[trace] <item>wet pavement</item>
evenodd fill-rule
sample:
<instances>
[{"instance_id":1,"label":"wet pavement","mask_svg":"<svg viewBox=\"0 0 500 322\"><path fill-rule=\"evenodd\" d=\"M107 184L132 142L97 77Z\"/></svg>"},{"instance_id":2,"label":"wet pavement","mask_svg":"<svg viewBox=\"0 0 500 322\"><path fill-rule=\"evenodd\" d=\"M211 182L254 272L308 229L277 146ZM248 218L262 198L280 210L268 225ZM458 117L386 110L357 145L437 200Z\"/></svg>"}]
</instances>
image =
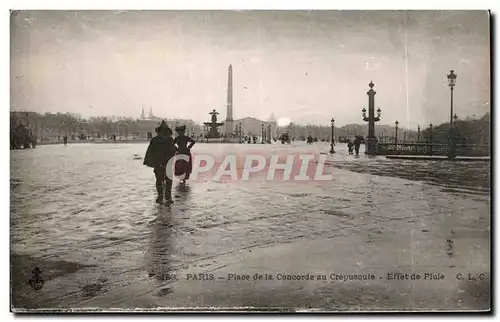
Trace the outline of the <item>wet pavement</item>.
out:
<instances>
[{"instance_id":1,"label":"wet pavement","mask_svg":"<svg viewBox=\"0 0 500 322\"><path fill-rule=\"evenodd\" d=\"M39 146L35 149L11 151L11 236L12 304L17 309L88 308L112 309L201 307L232 308L239 307L341 310L484 310L489 308L490 236L489 162L467 162L390 160L383 157L349 156L343 146L338 145L336 155L327 156L325 171L333 176L331 181L225 181L197 180L184 185L174 182L174 204L170 207L153 203L156 196L153 171L141 164L147 144L80 144ZM250 151L264 154L312 152L325 153L330 149L327 144L258 145L198 144L193 152L222 156L235 152L241 155ZM45 282L41 290L35 291L27 282L34 267L40 267ZM374 280L337 281L331 274L374 274ZM320 275L320 280L279 280L278 275ZM421 275L419 280L398 280L388 273L397 273Z\"/></svg>"}]
</instances>

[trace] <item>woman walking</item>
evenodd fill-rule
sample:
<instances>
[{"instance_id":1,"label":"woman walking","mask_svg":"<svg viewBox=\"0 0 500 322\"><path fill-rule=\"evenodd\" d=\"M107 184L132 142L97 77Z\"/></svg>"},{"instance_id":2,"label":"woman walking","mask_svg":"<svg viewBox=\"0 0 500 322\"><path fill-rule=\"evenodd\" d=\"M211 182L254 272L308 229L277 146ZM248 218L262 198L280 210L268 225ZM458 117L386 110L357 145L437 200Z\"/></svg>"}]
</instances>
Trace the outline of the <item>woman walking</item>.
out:
<instances>
[{"instance_id":1,"label":"woman walking","mask_svg":"<svg viewBox=\"0 0 500 322\"><path fill-rule=\"evenodd\" d=\"M175 175L178 176L185 175L184 179L180 180L184 184L189 178L192 171L192 156L190 150L194 146L195 142L191 137L185 135L186 129L186 125L177 127L175 129L178 134L173 143L177 146L177 154L182 155L188 156L189 161L178 159L175 163Z\"/></svg>"}]
</instances>

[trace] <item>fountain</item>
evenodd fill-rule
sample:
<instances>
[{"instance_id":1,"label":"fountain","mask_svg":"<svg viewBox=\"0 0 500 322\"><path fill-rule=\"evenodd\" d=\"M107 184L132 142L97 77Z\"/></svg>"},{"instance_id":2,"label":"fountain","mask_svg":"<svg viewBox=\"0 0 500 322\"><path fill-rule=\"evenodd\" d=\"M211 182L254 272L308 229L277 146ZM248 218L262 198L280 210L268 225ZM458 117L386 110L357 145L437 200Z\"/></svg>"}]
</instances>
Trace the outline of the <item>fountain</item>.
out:
<instances>
[{"instance_id":1,"label":"fountain","mask_svg":"<svg viewBox=\"0 0 500 322\"><path fill-rule=\"evenodd\" d=\"M207 136L207 142L208 140L209 139L220 139L221 137L220 133L218 131L218 127L219 127L225 124L223 122L218 124L217 120L217 116L219 113L214 109L213 111L209 113L211 116L211 122L208 122L202 123L210 128L209 129Z\"/></svg>"}]
</instances>

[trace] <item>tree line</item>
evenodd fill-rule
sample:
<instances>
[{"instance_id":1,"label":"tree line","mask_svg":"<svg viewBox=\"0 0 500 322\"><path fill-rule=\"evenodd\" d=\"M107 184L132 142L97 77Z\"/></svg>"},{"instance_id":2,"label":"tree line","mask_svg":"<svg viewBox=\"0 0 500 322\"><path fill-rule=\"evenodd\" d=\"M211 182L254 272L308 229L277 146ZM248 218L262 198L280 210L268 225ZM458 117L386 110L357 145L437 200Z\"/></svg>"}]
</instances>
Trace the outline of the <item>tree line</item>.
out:
<instances>
[{"instance_id":1,"label":"tree line","mask_svg":"<svg viewBox=\"0 0 500 322\"><path fill-rule=\"evenodd\" d=\"M141 120L128 117L91 117L87 119L70 113L49 113L41 114L33 112L10 112L11 132L21 123L33 132L38 140L51 139L65 135L69 137L82 135L93 138L100 137L105 138L114 135L118 137L132 137L154 131L155 127L160 123L161 119L153 120ZM467 144L490 144L490 114L488 113L479 119L469 118L456 120L453 130L453 135L457 141ZM432 127L432 132L429 125L421 127L420 136L415 129L410 130L399 127L397 133L398 142L427 142L432 138L432 142L446 144L449 136L449 123L443 123ZM310 135L321 140L330 140L332 132L331 126L292 123L286 126L279 127L277 132L285 133L297 139L304 139ZM357 134L366 137L368 133L368 124L350 124L340 127L334 126L334 138L354 138ZM186 125L188 135L199 135L203 133L203 126L189 119L167 119L166 121L173 130L176 125ZM396 134L396 130L394 126L376 124L375 131L379 141L394 142Z\"/></svg>"},{"instance_id":2,"label":"tree line","mask_svg":"<svg viewBox=\"0 0 500 322\"><path fill-rule=\"evenodd\" d=\"M141 120L128 117L91 117L87 119L81 117L70 113L49 113L41 114L33 112L11 112L11 129L15 128L18 124L22 124L31 130L38 136L38 140L47 140L52 139L66 135L71 139L82 137L87 138L107 138L113 136L130 138L138 136L143 136L148 132L154 132L154 128L159 125L162 119L152 120ZM167 119L166 121L172 129L177 125L186 125L188 133L201 133L202 127L191 120Z\"/></svg>"}]
</instances>

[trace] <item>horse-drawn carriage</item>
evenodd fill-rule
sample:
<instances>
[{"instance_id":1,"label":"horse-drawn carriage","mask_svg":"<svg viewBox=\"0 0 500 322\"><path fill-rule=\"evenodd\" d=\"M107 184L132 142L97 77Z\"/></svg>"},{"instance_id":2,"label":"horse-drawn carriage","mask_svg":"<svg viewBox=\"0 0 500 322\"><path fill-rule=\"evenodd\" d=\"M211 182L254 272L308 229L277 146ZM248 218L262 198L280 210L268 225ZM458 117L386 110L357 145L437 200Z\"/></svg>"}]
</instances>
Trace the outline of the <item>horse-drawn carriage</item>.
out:
<instances>
[{"instance_id":1,"label":"horse-drawn carriage","mask_svg":"<svg viewBox=\"0 0 500 322\"><path fill-rule=\"evenodd\" d=\"M10 137L10 145L11 149L30 148L36 148L36 137L32 134L32 129L28 128L21 123L18 123L15 127L11 128Z\"/></svg>"},{"instance_id":2,"label":"horse-drawn carriage","mask_svg":"<svg viewBox=\"0 0 500 322\"><path fill-rule=\"evenodd\" d=\"M282 133L281 136L281 143L284 144L290 144L291 142L290 138L288 133Z\"/></svg>"}]
</instances>

